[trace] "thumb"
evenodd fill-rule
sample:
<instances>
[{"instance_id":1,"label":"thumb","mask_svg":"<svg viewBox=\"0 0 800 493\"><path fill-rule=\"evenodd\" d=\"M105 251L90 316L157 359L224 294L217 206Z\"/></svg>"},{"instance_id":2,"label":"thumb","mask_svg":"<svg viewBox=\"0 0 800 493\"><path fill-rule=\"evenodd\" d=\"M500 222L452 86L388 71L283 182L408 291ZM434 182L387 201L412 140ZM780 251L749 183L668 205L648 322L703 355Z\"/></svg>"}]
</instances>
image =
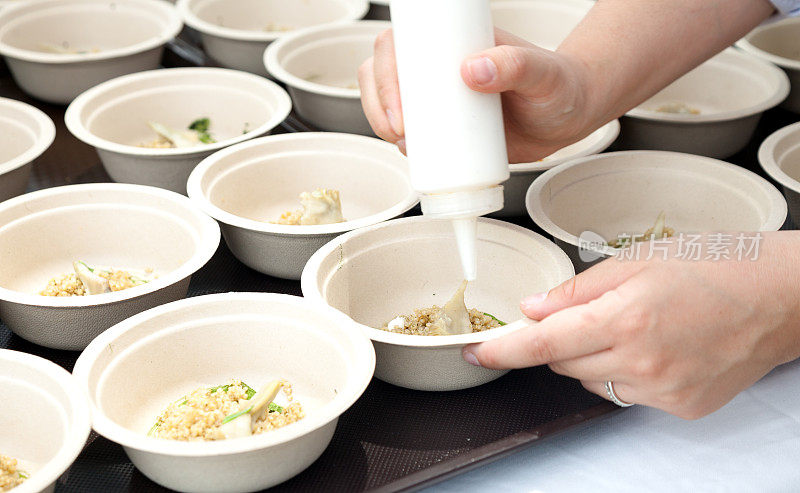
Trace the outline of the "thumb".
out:
<instances>
[{"instance_id":1,"label":"thumb","mask_svg":"<svg viewBox=\"0 0 800 493\"><path fill-rule=\"evenodd\" d=\"M587 303L598 298L606 292L615 289L643 269L646 263L621 261L615 258L610 258L571 278L545 293L538 293L523 299L520 305L521 311L528 317L534 320L541 320L556 312L570 307Z\"/></svg>"},{"instance_id":2,"label":"thumb","mask_svg":"<svg viewBox=\"0 0 800 493\"><path fill-rule=\"evenodd\" d=\"M552 52L533 46L525 47L506 45L501 45L471 56L464 60L461 66L461 75L466 85L477 92L492 93L511 91L522 92L534 97L553 93L554 89L563 84L564 72L561 64Z\"/></svg>"}]
</instances>

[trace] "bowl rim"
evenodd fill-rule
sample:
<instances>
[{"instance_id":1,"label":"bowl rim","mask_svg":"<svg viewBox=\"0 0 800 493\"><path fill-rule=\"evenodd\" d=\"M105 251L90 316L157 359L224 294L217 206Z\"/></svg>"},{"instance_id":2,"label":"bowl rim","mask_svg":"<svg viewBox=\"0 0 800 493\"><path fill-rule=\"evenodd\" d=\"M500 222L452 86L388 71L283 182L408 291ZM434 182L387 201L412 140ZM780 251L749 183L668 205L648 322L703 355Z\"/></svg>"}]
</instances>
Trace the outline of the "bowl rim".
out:
<instances>
[{"instance_id":1,"label":"bowl rim","mask_svg":"<svg viewBox=\"0 0 800 493\"><path fill-rule=\"evenodd\" d=\"M91 430L91 421L89 404L85 394L68 371L56 364L44 358L31 354L19 351L7 349L0 349L0 359L19 366L25 366L44 375L56 383L61 390L66 394L74 418L65 432L64 440L55 456L21 485L16 488L20 493L28 493L40 491L52 484L72 465L82 451Z\"/></svg>"},{"instance_id":2,"label":"bowl rim","mask_svg":"<svg viewBox=\"0 0 800 493\"><path fill-rule=\"evenodd\" d=\"M90 192L114 191L120 193L128 192L169 201L195 217L201 227L194 229L195 245L194 254L177 268L168 272L154 280L142 285L120 291L89 296L51 297L17 291L0 286L0 300L23 305L53 308L68 308L75 309L120 303L148 295L175 284L192 275L209 261L219 246L221 235L219 224L197 209L188 198L180 194L159 188L144 185L109 183L90 183L55 187L27 193L0 203L0 212L40 199L60 195L72 195ZM163 211L152 206L141 205L157 211L163 215ZM117 204L111 201L103 204ZM82 205L80 202L72 205ZM57 208L47 208L52 211ZM6 224L0 224L1 229Z\"/></svg>"},{"instance_id":3,"label":"bowl rim","mask_svg":"<svg viewBox=\"0 0 800 493\"><path fill-rule=\"evenodd\" d=\"M67 128L77 139L98 149L125 155L158 158L198 156L249 140L272 130L285 120L292 108L291 98L285 90L273 81L257 75L227 68L207 67L182 67L151 70L125 75L106 81L83 92L70 103L65 112L64 119ZM270 91L276 98L278 103L275 111L263 124L242 135L212 143L185 148L149 148L117 143L97 136L86 127L81 118L84 108L98 96L136 81L153 79L165 82L157 84L156 88L170 87L171 80L187 73L217 75L234 80L238 79L260 84L266 91Z\"/></svg>"},{"instance_id":4,"label":"bowl rim","mask_svg":"<svg viewBox=\"0 0 800 493\"><path fill-rule=\"evenodd\" d=\"M548 161L544 161L528 163L520 163L510 164L509 167L511 174L517 174L537 172L542 172L564 163L578 158L596 154L606 150L619 136L621 127L618 119L615 119L596 129L601 131L598 140L594 144L571 155ZM531 0L521 0L526 2ZM589 137L590 133L585 138Z\"/></svg>"},{"instance_id":5,"label":"bowl rim","mask_svg":"<svg viewBox=\"0 0 800 493\"><path fill-rule=\"evenodd\" d=\"M782 193L764 178L739 166L723 161L703 156L669 151L645 150L632 150L599 154L577 159L565 164L547 171L535 179L528 189L525 200L526 208L531 219L546 232L555 238L568 244L575 246L579 246L579 238L558 226L545 212L541 199L541 193L546 184L557 175L577 166L583 166L597 160L612 160L620 156L640 156L644 158L656 155L680 157L701 163L705 166L716 166L752 180L757 185L767 194L770 200L770 214L760 227L760 231L777 231L784 223L787 217L788 207ZM605 246L601 248L590 248L595 252L610 256L616 255L620 250L609 246Z\"/></svg>"},{"instance_id":6,"label":"bowl rim","mask_svg":"<svg viewBox=\"0 0 800 493\"><path fill-rule=\"evenodd\" d=\"M183 19L185 24L203 34L226 39L241 41L270 42L286 35L287 31L257 31L223 27L204 20L194 13L192 6L200 0L177 0L175 5ZM331 22L319 25L334 24L363 18L369 9L369 0L346 0L348 11L347 15Z\"/></svg>"},{"instance_id":7,"label":"bowl rim","mask_svg":"<svg viewBox=\"0 0 800 493\"><path fill-rule=\"evenodd\" d=\"M94 62L120 58L137 54L162 46L177 36L183 26L183 22L176 8L168 2L161 0L126 0L126 4L137 7L144 12L148 12L151 20L160 19L166 19L167 23L156 37L127 46L94 53L80 54L54 54L19 48L9 45L1 40L5 28L0 28L0 55L29 62L60 65L73 63ZM54 8L70 8L71 4L80 4L101 6L109 2L102 0L36 0L25 2L17 2L0 10L0 26L19 10L29 9L33 12L37 11L40 6L47 9ZM30 12L21 16L30 15Z\"/></svg>"},{"instance_id":8,"label":"bowl rim","mask_svg":"<svg viewBox=\"0 0 800 493\"><path fill-rule=\"evenodd\" d=\"M795 60L777 55L757 47L751 43L750 38L757 33L758 33L788 24L796 24L800 25L800 17L787 17L780 20L759 26L735 43L736 47L743 51L786 69L795 70L800 70L800 60Z\"/></svg>"},{"instance_id":9,"label":"bowl rim","mask_svg":"<svg viewBox=\"0 0 800 493\"><path fill-rule=\"evenodd\" d=\"M333 42L348 37L368 28L379 28L390 29L392 26L390 21L378 20L355 20L355 21L332 24L326 24L295 30L281 37L267 47L263 55L263 63L268 73L288 86L312 93L326 96L350 99L360 99L361 93L360 89L351 89L327 85L308 81L297 76L286 70L280 62L279 57L287 44L320 33L329 34L324 41Z\"/></svg>"},{"instance_id":10,"label":"bowl rim","mask_svg":"<svg viewBox=\"0 0 800 493\"><path fill-rule=\"evenodd\" d=\"M758 57L734 48L728 48L702 64L697 68L714 61L719 57L728 57L732 60L745 61L761 67L760 71L749 70L749 72L759 76L763 79L774 78L777 83L777 90L767 97L762 97L760 101L745 108L711 113L702 113L698 115L692 115L672 113L665 113L643 109L640 105L628 111L624 116L630 118L651 121L691 125L735 120L745 118L762 113L767 110L776 106L786 99L790 91L790 82L784 71L772 64Z\"/></svg>"},{"instance_id":11,"label":"bowl rim","mask_svg":"<svg viewBox=\"0 0 800 493\"><path fill-rule=\"evenodd\" d=\"M409 178L407 182L407 193L403 200L389 208L374 214L356 219L333 224L315 225L281 225L244 218L224 210L213 203L206 195L201 184L206 172L219 161L243 150L291 140L330 141L342 143L361 143L372 146L388 154L396 154L401 157L395 146L379 139L355 134L328 132L300 132L266 136L226 148L206 158L197 165L191 173L187 182L187 194L198 208L213 218L227 225L256 232L283 236L302 237L336 234L386 221L402 214L414 207L419 201L418 193L413 189ZM263 157L270 156L266 152Z\"/></svg>"},{"instance_id":12,"label":"bowl rim","mask_svg":"<svg viewBox=\"0 0 800 493\"><path fill-rule=\"evenodd\" d=\"M0 162L0 175L7 173L32 162L43 154L52 144L55 138L56 132L55 125L51 118L42 111L35 107L29 104L9 98L0 97L0 112L3 107L10 107L24 112L33 118L39 126L39 131L36 139L33 145L22 153L5 162Z\"/></svg>"},{"instance_id":13,"label":"bowl rim","mask_svg":"<svg viewBox=\"0 0 800 493\"><path fill-rule=\"evenodd\" d=\"M81 354L75 364L73 374L83 394L87 395L94 429L101 435L125 447L154 454L188 457L224 456L266 449L286 443L306 435L334 421L360 398L372 379L376 362L374 349L370 341L359 331L347 330L347 326L339 325L337 339L347 339L359 349L353 370L354 378L349 378L347 383L332 400L321 407L326 412L304 417L302 421L273 433L237 439L203 442L186 442L156 439L133 431L116 423L102 413L89 393L88 385L89 375L94 363L106 346L139 324L185 307L217 302L221 300L242 300L257 303L283 303L305 310L312 310L328 318L330 314L301 297L275 293L231 292L205 295L175 301L146 310L112 326L94 339Z\"/></svg>"},{"instance_id":14,"label":"bowl rim","mask_svg":"<svg viewBox=\"0 0 800 493\"><path fill-rule=\"evenodd\" d=\"M780 129L772 133L763 141L758 150L757 157L761 167L767 175L784 187L797 193L800 193L800 181L790 176L781 168L776 159L775 154L775 147L786 137L791 135L800 133L800 122L796 122Z\"/></svg>"},{"instance_id":15,"label":"bowl rim","mask_svg":"<svg viewBox=\"0 0 800 493\"><path fill-rule=\"evenodd\" d=\"M328 305L317 288L316 279L322 262L344 243L353 238L381 229L409 223L435 221L424 216L413 216L388 221L349 232L334 238L315 252L310 258L303 270L301 277L301 288L304 297L315 304L333 312L337 317L358 328L373 341L397 346L434 349L452 348L495 339L516 331L519 327L511 323L489 330L470 334L437 336L436 337L394 333L381 330L359 323L341 311ZM504 228L524 235L541 243L543 247L551 251L557 262L557 266L563 278L559 284L575 276L574 266L565 252L551 241L536 232L520 226L493 218L479 217L477 221L496 227Z\"/></svg>"}]
</instances>

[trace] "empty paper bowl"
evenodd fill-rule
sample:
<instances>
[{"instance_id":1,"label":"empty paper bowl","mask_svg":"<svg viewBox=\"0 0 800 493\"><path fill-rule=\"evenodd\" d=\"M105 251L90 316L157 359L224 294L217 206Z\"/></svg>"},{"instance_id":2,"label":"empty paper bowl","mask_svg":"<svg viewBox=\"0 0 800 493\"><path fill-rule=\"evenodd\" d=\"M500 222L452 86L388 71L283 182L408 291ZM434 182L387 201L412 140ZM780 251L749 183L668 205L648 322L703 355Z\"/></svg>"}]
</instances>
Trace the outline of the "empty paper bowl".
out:
<instances>
[{"instance_id":1,"label":"empty paper bowl","mask_svg":"<svg viewBox=\"0 0 800 493\"><path fill-rule=\"evenodd\" d=\"M87 89L107 80L126 74L157 68L160 62L163 46L180 32L182 23L176 9L168 3L160 0L43 0L18 3L0 10L0 55L4 56L15 80L24 91L37 98L52 103L65 104Z\"/></svg>"},{"instance_id":2,"label":"empty paper bowl","mask_svg":"<svg viewBox=\"0 0 800 493\"><path fill-rule=\"evenodd\" d=\"M620 126L618 120L613 120L580 141L561 149L541 160L533 163L519 163L510 165L510 179L503 183L504 191L504 208L493 215L499 217L521 216L526 214L525 197L529 187L533 180L547 170L573 159L599 153L603 151L611 145L619 134Z\"/></svg>"},{"instance_id":3,"label":"empty paper bowl","mask_svg":"<svg viewBox=\"0 0 800 493\"><path fill-rule=\"evenodd\" d=\"M292 97L296 113L307 122L322 130L337 131L367 135L374 135L362 108L358 83L358 71L361 64L373 54L375 40L380 33L390 28L392 24L382 21L358 21L351 23L315 27L288 34L269 46L264 55L264 63L271 75L286 84Z\"/></svg>"},{"instance_id":4,"label":"empty paper bowl","mask_svg":"<svg viewBox=\"0 0 800 493\"><path fill-rule=\"evenodd\" d=\"M618 251L604 243L621 235L640 235L653 226L661 211L665 213L666 225L674 229L675 235L699 233L777 231L785 222L787 211L786 202L776 188L758 175L737 166L713 159L694 155L659 151L626 151L586 157L562 165L545 172L532 183L526 198L527 209L534 222L551 235L571 258L578 273L606 257L612 256Z\"/></svg>"},{"instance_id":5,"label":"empty paper bowl","mask_svg":"<svg viewBox=\"0 0 800 493\"><path fill-rule=\"evenodd\" d=\"M411 186L406 160L393 145L374 138L345 134L308 132L270 136L244 143L216 153L199 164L188 180L188 195L198 207L220 222L225 240L234 255L247 266L265 274L290 279L298 279L307 260L318 248L342 233L388 220L404 214L418 202L418 196ZM285 212L300 209L299 194L322 188L340 191L342 213L346 222L318 225L290 225L272 224Z\"/></svg>"},{"instance_id":6,"label":"empty paper bowl","mask_svg":"<svg viewBox=\"0 0 800 493\"><path fill-rule=\"evenodd\" d=\"M369 8L368 0L307 0L297 1L275 0L178 0L177 4L186 24L200 33L203 47L206 53L224 66L267 76L263 61L264 50L271 42L294 30L317 25L361 19Z\"/></svg>"},{"instance_id":7,"label":"empty paper bowl","mask_svg":"<svg viewBox=\"0 0 800 493\"><path fill-rule=\"evenodd\" d=\"M369 10L366 16L367 19L378 20L390 20L389 0L371 0Z\"/></svg>"},{"instance_id":8,"label":"empty paper bowl","mask_svg":"<svg viewBox=\"0 0 800 493\"><path fill-rule=\"evenodd\" d=\"M65 117L67 128L80 140L95 147L107 172L114 181L154 186L185 194L187 177L200 161L219 149L268 133L283 121L291 110L291 102L287 93L275 83L258 76L233 70L216 68L174 68L128 75L102 84L83 93L68 107ZM147 123L156 122L177 130L186 131L191 123L200 118L209 118L211 137L217 141L189 147L171 148L143 147L159 137Z\"/></svg>"},{"instance_id":9,"label":"empty paper bowl","mask_svg":"<svg viewBox=\"0 0 800 493\"><path fill-rule=\"evenodd\" d=\"M55 137L55 127L51 119L41 111L34 107L12 99L0 98L0 202L23 193L26 189L33 163L37 158L49 148Z\"/></svg>"},{"instance_id":10,"label":"empty paper bowl","mask_svg":"<svg viewBox=\"0 0 800 493\"><path fill-rule=\"evenodd\" d=\"M800 18L794 17L763 25L755 29L744 38L736 43L737 47L760 58L776 65L785 71L789 78L791 85L791 92L781 106L796 113L800 113L800 41Z\"/></svg>"},{"instance_id":11,"label":"empty paper bowl","mask_svg":"<svg viewBox=\"0 0 800 493\"><path fill-rule=\"evenodd\" d=\"M89 398L95 431L122 446L135 466L153 481L174 490L197 492L245 492L261 490L282 482L302 471L320 456L332 438L339 416L359 398L371 380L376 359L369 340L357 331L352 331L328 312L296 296L257 293L228 293L191 298L152 309L122 322L98 337L80 356L72 373ZM291 382L294 400L300 403L306 416L295 423L258 435L215 441L176 441L146 436L158 417L169 404L197 388L223 384L237 378L257 389L276 378Z\"/></svg>"},{"instance_id":12,"label":"empty paper bowl","mask_svg":"<svg viewBox=\"0 0 800 493\"><path fill-rule=\"evenodd\" d=\"M377 329L398 316L412 313L415 309L444 304L453 294L464 277L450 221L438 221L418 216L395 220L347 233L330 242L313 255L303 272L301 283L303 294L311 302L333 308L346 317L352 330L365 332L373 341L377 357L375 376L387 382L410 389L439 391L469 388L498 378L507 372L473 366L463 360L461 350L467 344L485 341L508 333L509 325L473 334L446 336L427 336L393 333ZM466 305L491 314L506 322L520 320L519 302L524 296L547 291L573 276L573 268L565 253L544 237L524 228L493 219L479 218L478 223L478 278L466 290Z\"/></svg>"},{"instance_id":13,"label":"empty paper bowl","mask_svg":"<svg viewBox=\"0 0 800 493\"><path fill-rule=\"evenodd\" d=\"M595 3L590 0L497 0L491 2L492 17L495 26L538 46L554 51L568 35L578 24Z\"/></svg>"},{"instance_id":14,"label":"empty paper bowl","mask_svg":"<svg viewBox=\"0 0 800 493\"><path fill-rule=\"evenodd\" d=\"M758 153L759 163L767 174L781 185L788 203L789 213L796 228L800 223L800 123L795 123L779 130L768 137L761 146Z\"/></svg>"},{"instance_id":15,"label":"empty paper bowl","mask_svg":"<svg viewBox=\"0 0 800 493\"><path fill-rule=\"evenodd\" d=\"M729 157L744 148L751 138L763 112L776 106L785 99L789 91L789 79L780 69L751 55L732 49L727 49L688 73L636 108L628 112L621 120L622 127L619 149L650 149L682 152L718 158Z\"/></svg>"},{"instance_id":16,"label":"empty paper bowl","mask_svg":"<svg viewBox=\"0 0 800 493\"><path fill-rule=\"evenodd\" d=\"M156 188L122 184L88 184L52 188L26 194L0 204L0 255L3 259L0 275L0 317L15 334L36 344L58 349L81 350L97 335L112 325L138 312L185 296L191 275L205 264L217 249L221 235L216 223L194 207L186 197ZM52 278L73 273L73 261L83 261L91 265L138 271L150 269L158 276L155 280L125 290L88 296L43 296L39 294Z\"/></svg>"},{"instance_id":17,"label":"empty paper bowl","mask_svg":"<svg viewBox=\"0 0 800 493\"><path fill-rule=\"evenodd\" d=\"M91 430L89 408L85 395L67 371L52 362L33 355L0 348L0 392L3 396L0 408L0 421L3 425L3 432L0 436L0 453L17 460L17 469L29 478L12 490L16 493L53 493L56 480L68 470L83 448Z\"/></svg>"}]
</instances>

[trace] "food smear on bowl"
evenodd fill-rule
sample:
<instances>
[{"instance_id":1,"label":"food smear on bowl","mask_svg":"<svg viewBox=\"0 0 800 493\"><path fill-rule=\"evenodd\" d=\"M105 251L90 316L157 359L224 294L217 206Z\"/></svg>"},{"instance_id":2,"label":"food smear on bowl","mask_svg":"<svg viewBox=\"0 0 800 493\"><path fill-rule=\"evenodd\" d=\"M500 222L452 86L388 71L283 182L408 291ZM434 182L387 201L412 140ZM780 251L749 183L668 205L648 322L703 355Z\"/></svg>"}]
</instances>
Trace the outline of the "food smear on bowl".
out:
<instances>
[{"instance_id":1,"label":"food smear on bowl","mask_svg":"<svg viewBox=\"0 0 800 493\"><path fill-rule=\"evenodd\" d=\"M167 126L158 122L148 122L148 126L157 134L157 138L147 143L140 144L140 147L153 148L179 148L192 147L204 144L209 144L217 142L210 133L210 127L211 123L209 118L200 118L195 120L188 125L186 130L177 130Z\"/></svg>"},{"instance_id":2,"label":"food smear on bowl","mask_svg":"<svg viewBox=\"0 0 800 493\"><path fill-rule=\"evenodd\" d=\"M265 26L264 31L271 32L286 32L294 30L295 28L291 26L280 24L281 23L270 22Z\"/></svg>"},{"instance_id":3,"label":"food smear on bowl","mask_svg":"<svg viewBox=\"0 0 800 493\"><path fill-rule=\"evenodd\" d=\"M273 224L290 225L316 225L331 224L345 222L342 211L339 191L330 189L317 189L313 192L304 192L300 194L301 208L283 213L277 221L272 221Z\"/></svg>"},{"instance_id":4,"label":"food smear on bowl","mask_svg":"<svg viewBox=\"0 0 800 493\"><path fill-rule=\"evenodd\" d=\"M642 235L619 235L618 238L608 241L607 245L613 248L623 248L629 246L633 243L638 242L647 241L655 239L663 239L672 237L675 233L673 228L666 226L665 221L665 213L663 210L658 216L654 226L648 229Z\"/></svg>"},{"instance_id":5,"label":"food smear on bowl","mask_svg":"<svg viewBox=\"0 0 800 493\"><path fill-rule=\"evenodd\" d=\"M686 104L681 102L673 102L671 103L664 104L655 109L656 112L678 114L682 114L697 115L701 114L701 111Z\"/></svg>"},{"instance_id":6,"label":"food smear on bowl","mask_svg":"<svg viewBox=\"0 0 800 493\"><path fill-rule=\"evenodd\" d=\"M271 382L258 392L239 379L231 379L228 384L212 387L201 387L170 404L164 412L158 416L155 423L149 431L148 436L164 439L184 441L213 441L265 433L297 422L306 416L300 402L294 402L292 385L287 380L276 380Z\"/></svg>"},{"instance_id":7,"label":"food smear on bowl","mask_svg":"<svg viewBox=\"0 0 800 493\"><path fill-rule=\"evenodd\" d=\"M21 485L29 477L26 472L20 469L17 459L1 454L0 455L0 492L4 492L9 491L17 486Z\"/></svg>"},{"instance_id":8,"label":"food smear on bowl","mask_svg":"<svg viewBox=\"0 0 800 493\"><path fill-rule=\"evenodd\" d=\"M119 269L103 266L91 266L82 261L74 261L73 266L74 272L55 277L49 280L47 285L39 294L43 296L63 297L92 295L120 291L148 283L159 277L152 269L148 268L143 270L125 269Z\"/></svg>"},{"instance_id":9,"label":"food smear on bowl","mask_svg":"<svg viewBox=\"0 0 800 493\"><path fill-rule=\"evenodd\" d=\"M482 312L474 308L468 310L465 305L464 296L468 281L463 281L451 299L443 307L435 306L414 310L413 314L397 316L380 329L390 332L411 335L436 336L465 334L484 331L502 326L506 324L490 314Z\"/></svg>"},{"instance_id":10,"label":"food smear on bowl","mask_svg":"<svg viewBox=\"0 0 800 493\"><path fill-rule=\"evenodd\" d=\"M39 43L39 49L44 52L58 54L92 54L102 52L99 48L82 49L70 47L69 42L64 42L60 44L47 42Z\"/></svg>"}]
</instances>

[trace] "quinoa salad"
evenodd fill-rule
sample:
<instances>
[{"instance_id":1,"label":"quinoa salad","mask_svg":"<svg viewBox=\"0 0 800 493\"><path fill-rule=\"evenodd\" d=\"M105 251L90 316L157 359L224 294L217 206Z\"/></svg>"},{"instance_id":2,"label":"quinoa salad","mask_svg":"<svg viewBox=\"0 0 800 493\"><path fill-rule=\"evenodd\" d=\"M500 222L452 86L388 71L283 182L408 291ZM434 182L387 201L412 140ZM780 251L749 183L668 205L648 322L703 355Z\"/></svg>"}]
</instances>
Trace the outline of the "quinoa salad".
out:
<instances>
[{"instance_id":1,"label":"quinoa salad","mask_svg":"<svg viewBox=\"0 0 800 493\"><path fill-rule=\"evenodd\" d=\"M164 439L184 441L211 441L231 438L226 432L225 425L231 421L244 419L249 402L256 396L256 391L240 380L232 379L229 383L215 387L202 387L170 404L162 414L157 417L156 422L147 434L152 437ZM270 400L268 408L258 416L253 417L252 434L262 434L295 423L305 416L301 404L294 401L292 385L283 379L278 384L285 405L280 405Z\"/></svg>"},{"instance_id":2,"label":"quinoa salad","mask_svg":"<svg viewBox=\"0 0 800 493\"><path fill-rule=\"evenodd\" d=\"M131 269L117 269L109 267L90 266L80 260L73 263L75 272L54 277L50 279L44 289L38 293L43 296L59 297L82 296L120 291L148 283L157 277L153 270L149 268L137 273Z\"/></svg>"},{"instance_id":3,"label":"quinoa salad","mask_svg":"<svg viewBox=\"0 0 800 493\"><path fill-rule=\"evenodd\" d=\"M429 336L444 335L438 332L434 329L436 322L442 318L442 308L437 306L433 306L429 308L416 309L411 315L404 315L396 318L379 329L394 333ZM493 329L506 324L492 315L485 313L473 308L468 311L472 330L473 333Z\"/></svg>"},{"instance_id":4,"label":"quinoa salad","mask_svg":"<svg viewBox=\"0 0 800 493\"><path fill-rule=\"evenodd\" d=\"M0 492L8 491L23 483L28 478L28 474L18 468L18 461L11 457L1 454L0 455Z\"/></svg>"}]
</instances>

